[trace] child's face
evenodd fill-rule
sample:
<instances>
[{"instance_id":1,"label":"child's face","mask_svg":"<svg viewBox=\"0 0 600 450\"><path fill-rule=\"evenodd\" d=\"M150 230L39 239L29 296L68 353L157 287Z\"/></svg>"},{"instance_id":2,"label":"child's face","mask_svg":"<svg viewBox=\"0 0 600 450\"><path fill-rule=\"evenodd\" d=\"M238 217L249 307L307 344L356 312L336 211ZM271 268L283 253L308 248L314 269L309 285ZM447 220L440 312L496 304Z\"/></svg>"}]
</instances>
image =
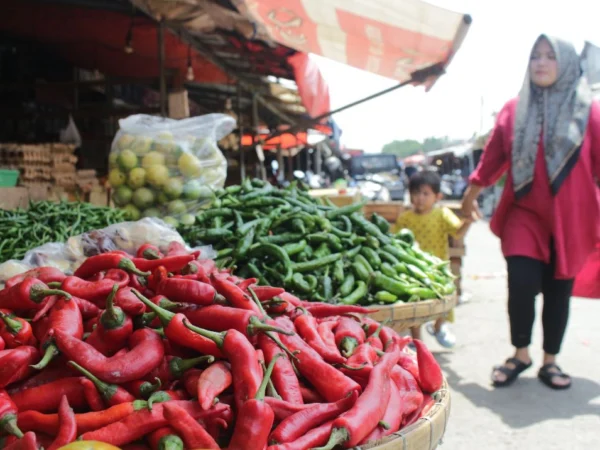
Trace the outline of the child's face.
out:
<instances>
[{"instance_id":1,"label":"child's face","mask_svg":"<svg viewBox=\"0 0 600 450\"><path fill-rule=\"evenodd\" d=\"M436 194L433 190L430 185L423 185L410 193L411 201L414 208L415 212L420 213L424 213L429 212L440 198L442 194Z\"/></svg>"}]
</instances>

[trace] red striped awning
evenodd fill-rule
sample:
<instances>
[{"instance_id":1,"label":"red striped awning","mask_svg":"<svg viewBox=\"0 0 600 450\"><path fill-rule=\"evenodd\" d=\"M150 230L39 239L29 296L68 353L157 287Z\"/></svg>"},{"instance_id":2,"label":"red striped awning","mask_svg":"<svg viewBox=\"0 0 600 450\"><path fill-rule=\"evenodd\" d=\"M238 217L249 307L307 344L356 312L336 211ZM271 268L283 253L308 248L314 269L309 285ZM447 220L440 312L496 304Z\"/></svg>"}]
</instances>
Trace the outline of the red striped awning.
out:
<instances>
[{"instance_id":1,"label":"red striped awning","mask_svg":"<svg viewBox=\"0 0 600 450\"><path fill-rule=\"evenodd\" d=\"M256 19L264 23L273 40L302 52L313 53L374 73L403 82L410 79L412 72L437 64L447 65L462 43L471 20L469 16L437 7L419 0L308 0L242 0L253 13ZM435 80L429 80L429 86Z\"/></svg>"}]
</instances>

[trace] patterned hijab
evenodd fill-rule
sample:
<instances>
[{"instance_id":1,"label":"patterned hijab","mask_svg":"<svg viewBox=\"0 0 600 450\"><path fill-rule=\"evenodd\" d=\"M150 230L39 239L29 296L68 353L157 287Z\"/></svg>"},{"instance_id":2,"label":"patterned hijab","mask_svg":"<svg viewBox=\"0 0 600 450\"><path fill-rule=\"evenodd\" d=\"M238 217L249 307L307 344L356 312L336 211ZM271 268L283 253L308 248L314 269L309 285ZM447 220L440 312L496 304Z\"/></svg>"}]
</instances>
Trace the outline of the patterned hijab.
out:
<instances>
[{"instance_id":1,"label":"patterned hijab","mask_svg":"<svg viewBox=\"0 0 600 450\"><path fill-rule=\"evenodd\" d=\"M553 194L557 193L561 185L576 162L586 130L592 99L592 94L586 79L581 72L580 59L573 45L563 40L541 35L538 40L545 38L550 44L556 54L558 69L557 81L549 88L539 88L530 81L529 69L520 93L516 112L512 153L512 172L516 199L520 198L530 191L533 180L534 170L540 136L543 136L545 160L550 183Z\"/></svg>"}]
</instances>

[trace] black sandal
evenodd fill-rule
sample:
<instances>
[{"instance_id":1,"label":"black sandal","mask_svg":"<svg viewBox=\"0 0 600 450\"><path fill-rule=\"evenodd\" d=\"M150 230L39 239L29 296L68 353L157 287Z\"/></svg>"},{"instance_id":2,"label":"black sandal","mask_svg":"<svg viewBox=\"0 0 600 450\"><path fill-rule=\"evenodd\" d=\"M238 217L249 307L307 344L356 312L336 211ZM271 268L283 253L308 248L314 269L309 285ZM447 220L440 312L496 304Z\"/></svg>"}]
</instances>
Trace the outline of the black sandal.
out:
<instances>
[{"instance_id":1,"label":"black sandal","mask_svg":"<svg viewBox=\"0 0 600 450\"><path fill-rule=\"evenodd\" d=\"M499 366L495 366L492 373L492 382L495 387L505 387L510 385L517 379L520 374L532 366L532 361L527 364L522 361L518 359L513 357L506 360L504 365ZM498 371L504 374L507 378L503 381L499 381L494 379L494 371ZM512 364L516 367L512 368L507 367L506 364Z\"/></svg>"},{"instance_id":2,"label":"black sandal","mask_svg":"<svg viewBox=\"0 0 600 450\"><path fill-rule=\"evenodd\" d=\"M541 367L538 373L538 377L544 384L552 389L557 390L562 390L567 389L571 387L571 382L565 385L561 385L553 383L553 378L556 377L571 380L571 377L563 372L558 365L554 363L550 363ZM553 373L552 369L557 370Z\"/></svg>"}]
</instances>

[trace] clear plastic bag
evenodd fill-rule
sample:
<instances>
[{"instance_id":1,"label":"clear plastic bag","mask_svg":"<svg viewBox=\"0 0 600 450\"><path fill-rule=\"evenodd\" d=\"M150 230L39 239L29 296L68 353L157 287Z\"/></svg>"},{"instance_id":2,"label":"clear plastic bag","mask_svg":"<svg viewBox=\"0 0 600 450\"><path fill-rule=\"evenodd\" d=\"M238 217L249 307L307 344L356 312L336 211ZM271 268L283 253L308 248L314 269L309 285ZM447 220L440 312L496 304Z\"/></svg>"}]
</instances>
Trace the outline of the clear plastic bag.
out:
<instances>
[{"instance_id":1,"label":"clear plastic bag","mask_svg":"<svg viewBox=\"0 0 600 450\"><path fill-rule=\"evenodd\" d=\"M172 226L157 218L145 218L139 221L114 224L100 230L94 230L68 239L66 243L49 243L31 250L27 252L22 261L11 260L0 264L0 285L13 276L19 274L36 267L47 266L55 267L68 274L72 274L87 257L115 250L125 251L133 256L139 247L145 243L150 243L157 246L162 252L166 253L171 242L176 241L185 245L184 240ZM216 253L210 246L196 247L188 250L201 250L200 259L212 259L216 258Z\"/></svg>"},{"instance_id":2,"label":"clear plastic bag","mask_svg":"<svg viewBox=\"0 0 600 450\"><path fill-rule=\"evenodd\" d=\"M113 189L113 200L116 206L128 211L133 221L143 217L162 217L166 222L176 226L180 223L190 226L195 220L195 216L199 209L212 198L213 190L224 187L227 170L227 162L217 145L218 141L232 132L236 126L236 120L226 114L210 114L202 116L179 120L146 115L133 115L119 121L120 128L113 141L109 158L109 181Z\"/></svg>"}]
</instances>

